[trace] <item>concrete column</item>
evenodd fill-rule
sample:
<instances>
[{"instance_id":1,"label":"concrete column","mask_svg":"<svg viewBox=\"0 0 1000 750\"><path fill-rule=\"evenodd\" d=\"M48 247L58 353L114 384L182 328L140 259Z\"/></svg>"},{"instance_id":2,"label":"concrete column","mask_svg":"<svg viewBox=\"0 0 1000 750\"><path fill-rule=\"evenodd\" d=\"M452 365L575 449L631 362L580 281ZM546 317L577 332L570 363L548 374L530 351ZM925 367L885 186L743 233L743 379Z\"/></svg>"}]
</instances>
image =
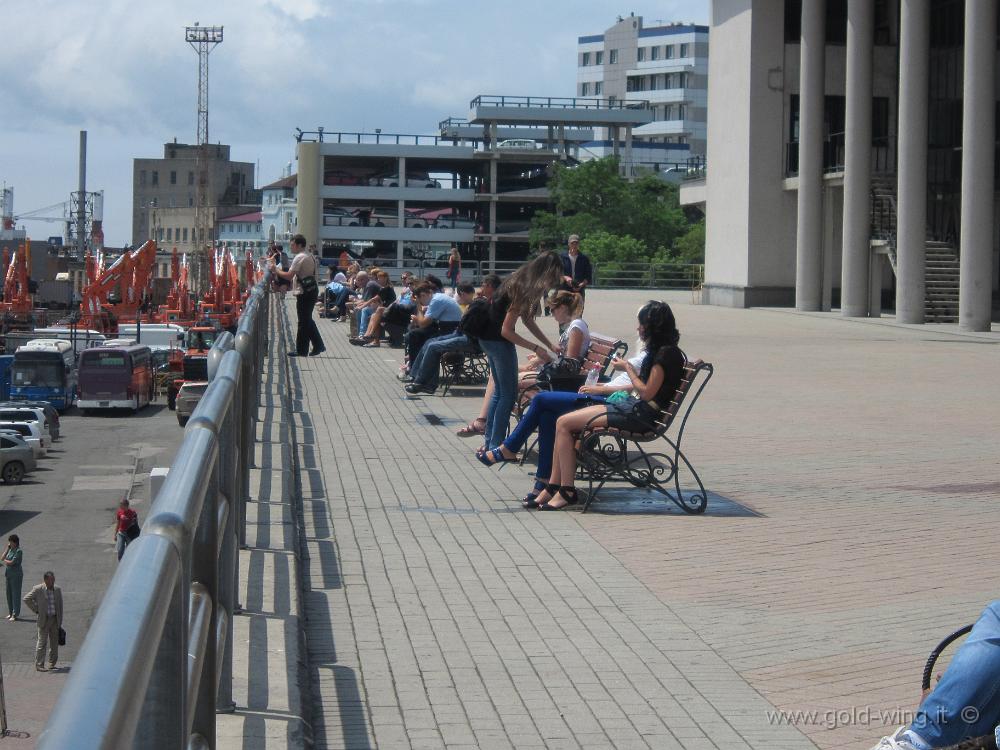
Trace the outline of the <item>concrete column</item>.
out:
<instances>
[{"instance_id":1,"label":"concrete column","mask_svg":"<svg viewBox=\"0 0 1000 750\"><path fill-rule=\"evenodd\" d=\"M322 201L320 194L323 174L321 148L318 142L301 142L297 144L298 164L297 208L298 224L297 231L306 237L307 242L321 244L319 237L322 219Z\"/></svg>"},{"instance_id":2,"label":"concrete column","mask_svg":"<svg viewBox=\"0 0 1000 750\"><path fill-rule=\"evenodd\" d=\"M802 3L800 82L799 186L797 200L798 214L796 244L796 309L806 311L819 311L822 303L823 262L822 258L824 94L825 56L825 0Z\"/></svg>"},{"instance_id":3,"label":"concrete column","mask_svg":"<svg viewBox=\"0 0 1000 750\"><path fill-rule=\"evenodd\" d=\"M609 130L611 136L612 144L612 154L615 158L619 158L619 131L618 126L612 126Z\"/></svg>"},{"instance_id":4,"label":"concrete column","mask_svg":"<svg viewBox=\"0 0 1000 750\"><path fill-rule=\"evenodd\" d=\"M991 325L992 269L994 216L995 98L995 69L997 9L995 0L965 0L962 180L960 267L959 323L961 330L990 331Z\"/></svg>"},{"instance_id":5,"label":"concrete column","mask_svg":"<svg viewBox=\"0 0 1000 750\"><path fill-rule=\"evenodd\" d=\"M407 184L406 179L406 157L398 157L398 183L400 188L405 188ZM405 201L401 199L397 201L397 227L402 231L405 227L405 219L406 215L405 208ZM397 253L401 255L401 250L397 243Z\"/></svg>"},{"instance_id":6,"label":"concrete column","mask_svg":"<svg viewBox=\"0 0 1000 750\"><path fill-rule=\"evenodd\" d=\"M874 7L870 0L849 0L846 59L845 161L841 285L841 314L846 317L863 317L868 313L870 236L872 113L872 71Z\"/></svg>"},{"instance_id":7,"label":"concrete column","mask_svg":"<svg viewBox=\"0 0 1000 750\"><path fill-rule=\"evenodd\" d=\"M901 7L899 85L897 215L897 236L896 241L897 265L896 320L903 323L923 323L925 308L925 279L929 63L929 16L930 0L902 0Z\"/></svg>"}]
</instances>

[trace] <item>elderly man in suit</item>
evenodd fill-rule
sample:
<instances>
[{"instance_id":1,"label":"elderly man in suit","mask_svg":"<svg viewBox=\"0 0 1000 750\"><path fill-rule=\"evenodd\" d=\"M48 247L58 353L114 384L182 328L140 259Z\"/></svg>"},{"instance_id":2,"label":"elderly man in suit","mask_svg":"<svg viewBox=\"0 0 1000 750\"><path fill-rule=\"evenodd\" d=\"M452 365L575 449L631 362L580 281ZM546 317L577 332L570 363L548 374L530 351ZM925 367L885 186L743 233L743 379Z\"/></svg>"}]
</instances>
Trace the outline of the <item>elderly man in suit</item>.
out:
<instances>
[{"instance_id":1,"label":"elderly man in suit","mask_svg":"<svg viewBox=\"0 0 1000 750\"><path fill-rule=\"evenodd\" d=\"M58 656L59 634L63 619L63 603L61 589L55 585L55 577L53 571L45 571L43 578L43 582L33 587L23 599L24 603L37 615L37 639L35 661L37 671L47 671L45 665L46 642L48 642L49 656L49 669L55 668Z\"/></svg>"}]
</instances>

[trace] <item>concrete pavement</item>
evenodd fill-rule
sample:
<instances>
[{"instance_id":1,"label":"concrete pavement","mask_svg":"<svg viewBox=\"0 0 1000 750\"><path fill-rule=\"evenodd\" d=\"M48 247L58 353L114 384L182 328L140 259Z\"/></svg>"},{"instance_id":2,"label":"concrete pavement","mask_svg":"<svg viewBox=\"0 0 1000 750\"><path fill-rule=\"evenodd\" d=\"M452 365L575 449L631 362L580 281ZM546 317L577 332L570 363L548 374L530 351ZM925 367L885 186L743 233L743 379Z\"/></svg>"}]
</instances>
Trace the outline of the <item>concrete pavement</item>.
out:
<instances>
[{"instance_id":1,"label":"concrete pavement","mask_svg":"<svg viewBox=\"0 0 1000 750\"><path fill-rule=\"evenodd\" d=\"M714 362L717 372L693 418L684 448L717 498L700 518L664 513L656 502L629 513L598 504L588 514L523 512L515 500L530 487L529 468L485 469L471 456L476 443L453 435L478 409L479 399L460 396L405 398L394 375L400 352L347 346L345 325L320 321L328 354L291 362L285 419L295 451L301 507L302 630L305 646L302 716L318 748L438 747L866 748L916 706L922 662L939 637L974 618L996 592L997 551L992 532L1000 514L995 435L1000 409L997 369L1000 335L960 336L948 329L907 327L769 310L734 310L693 305L689 295L671 295L687 353ZM601 333L633 337L635 311L651 292L588 293L587 319ZM284 569L274 563L273 591L289 591ZM286 642L285 676L292 685L294 643ZM274 602L294 614L295 592Z\"/></svg>"}]
</instances>

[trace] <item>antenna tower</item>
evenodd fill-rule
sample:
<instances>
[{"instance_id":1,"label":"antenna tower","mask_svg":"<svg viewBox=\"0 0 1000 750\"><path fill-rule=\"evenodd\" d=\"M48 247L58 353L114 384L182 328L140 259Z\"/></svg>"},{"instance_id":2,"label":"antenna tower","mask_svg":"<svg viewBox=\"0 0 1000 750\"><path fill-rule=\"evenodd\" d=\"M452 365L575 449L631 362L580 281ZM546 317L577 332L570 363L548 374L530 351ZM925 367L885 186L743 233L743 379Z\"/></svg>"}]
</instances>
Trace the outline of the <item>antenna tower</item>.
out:
<instances>
[{"instance_id":1,"label":"antenna tower","mask_svg":"<svg viewBox=\"0 0 1000 750\"><path fill-rule=\"evenodd\" d=\"M199 55L198 95L197 153L196 164L195 237L192 243L195 247L194 282L195 288L199 294L203 291L202 282L207 261L207 247L212 241L212 219L208 199L214 200L210 182L209 155L209 55L223 40L223 26L202 27L196 22L194 26L185 27L185 39Z\"/></svg>"}]
</instances>

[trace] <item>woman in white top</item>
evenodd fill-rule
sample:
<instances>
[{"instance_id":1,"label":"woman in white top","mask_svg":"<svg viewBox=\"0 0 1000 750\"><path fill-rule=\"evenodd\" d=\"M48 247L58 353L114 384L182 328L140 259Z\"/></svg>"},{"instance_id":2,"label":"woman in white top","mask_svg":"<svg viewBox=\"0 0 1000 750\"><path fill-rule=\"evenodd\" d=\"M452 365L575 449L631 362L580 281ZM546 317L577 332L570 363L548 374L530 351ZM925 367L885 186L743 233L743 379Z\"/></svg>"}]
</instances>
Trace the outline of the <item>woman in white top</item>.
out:
<instances>
[{"instance_id":1,"label":"woman in white top","mask_svg":"<svg viewBox=\"0 0 1000 750\"><path fill-rule=\"evenodd\" d=\"M548 297L548 305L554 318L562 330L557 346L556 354L563 359L574 359L581 365L589 350L591 341L589 327L582 317L583 304L581 295L567 291L555 291ZM536 373L546 363L534 354L520 370L525 373L520 379L519 386L522 391L534 386ZM566 371L558 374L562 375L571 375L576 373Z\"/></svg>"},{"instance_id":2,"label":"woman in white top","mask_svg":"<svg viewBox=\"0 0 1000 750\"><path fill-rule=\"evenodd\" d=\"M289 357L304 356L315 356L326 350L317 326L312 316L319 294L318 277L319 264L315 256L306 251L307 242L303 235L297 234L291 239L291 247L296 253L288 271L284 271L271 260L270 268L278 277L292 281L292 292L296 300L297 322L296 351L287 353Z\"/></svg>"}]
</instances>

